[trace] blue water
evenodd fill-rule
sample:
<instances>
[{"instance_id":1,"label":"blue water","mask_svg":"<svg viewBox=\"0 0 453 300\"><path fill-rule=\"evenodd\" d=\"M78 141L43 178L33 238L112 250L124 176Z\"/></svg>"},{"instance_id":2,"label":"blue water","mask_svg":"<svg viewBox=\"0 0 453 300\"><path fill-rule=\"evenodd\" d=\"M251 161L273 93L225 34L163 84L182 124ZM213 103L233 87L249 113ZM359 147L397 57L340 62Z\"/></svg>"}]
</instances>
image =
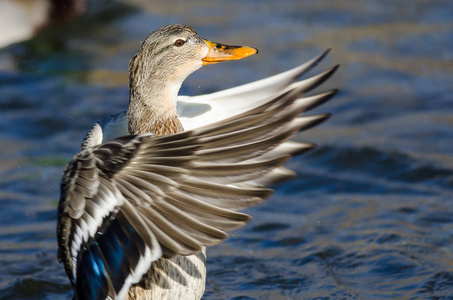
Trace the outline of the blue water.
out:
<instances>
[{"instance_id":1,"label":"blue water","mask_svg":"<svg viewBox=\"0 0 453 300\"><path fill-rule=\"evenodd\" d=\"M300 1L169 1L152 5L145 1L86 1L86 11L80 15L49 24L29 40L0 49L0 299L71 299L72 291L62 266L56 260L56 210L59 194L59 182L64 166L78 150L82 139L95 121L105 116L125 109L128 103L127 74L128 61L151 31L169 23L185 23L193 26L201 36L223 43L244 44L258 48L261 53L245 60L206 67L189 77L182 90L183 94L202 94L259 79L290 68L309 59L328 47L333 50L319 70L341 63L341 68L323 89L341 88L340 95L315 111L334 113L329 121L297 138L319 143L318 149L287 163L299 173L292 181L275 186L276 193L262 205L247 210L254 218L248 225L233 232L230 239L217 246L208 248L208 278L205 299L447 299L453 295L453 5L448 1Z\"/></svg>"}]
</instances>

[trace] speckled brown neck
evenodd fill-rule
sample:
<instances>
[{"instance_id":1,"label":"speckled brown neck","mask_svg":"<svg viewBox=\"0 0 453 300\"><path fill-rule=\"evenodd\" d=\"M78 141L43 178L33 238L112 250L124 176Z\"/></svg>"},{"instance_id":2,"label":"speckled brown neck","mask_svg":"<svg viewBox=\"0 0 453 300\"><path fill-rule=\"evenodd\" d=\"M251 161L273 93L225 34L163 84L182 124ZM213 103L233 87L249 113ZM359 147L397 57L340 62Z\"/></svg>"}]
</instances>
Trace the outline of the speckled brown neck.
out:
<instances>
[{"instance_id":1,"label":"speckled brown neck","mask_svg":"<svg viewBox=\"0 0 453 300\"><path fill-rule=\"evenodd\" d=\"M184 130L184 129L178 117L175 116L175 117L167 119L166 121L158 121L153 124L150 131L156 135L156 136L160 136L172 134L180 132Z\"/></svg>"},{"instance_id":2,"label":"speckled brown neck","mask_svg":"<svg viewBox=\"0 0 453 300\"><path fill-rule=\"evenodd\" d=\"M184 129L178 117L174 116L168 118L164 120L157 120L151 117L149 118L143 118L139 120L129 120L128 125L128 130L130 134L141 134L152 133L156 135L156 136L160 136L177 133L183 131Z\"/></svg>"}]
</instances>

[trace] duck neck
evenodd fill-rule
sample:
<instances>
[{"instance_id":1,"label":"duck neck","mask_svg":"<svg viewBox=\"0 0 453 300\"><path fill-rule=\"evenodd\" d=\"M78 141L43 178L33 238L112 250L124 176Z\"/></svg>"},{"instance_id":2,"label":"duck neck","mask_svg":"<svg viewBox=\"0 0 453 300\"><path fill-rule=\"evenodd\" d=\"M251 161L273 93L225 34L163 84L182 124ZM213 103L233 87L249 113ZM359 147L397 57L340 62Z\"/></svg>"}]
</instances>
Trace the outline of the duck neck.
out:
<instances>
[{"instance_id":1,"label":"duck neck","mask_svg":"<svg viewBox=\"0 0 453 300\"><path fill-rule=\"evenodd\" d=\"M153 133L159 136L183 131L183 128L177 116L176 110L177 96L182 83L162 72L156 73L151 73L147 76L141 76L137 70L135 74L133 69L130 69L130 97L129 106L127 112L129 134L138 134Z\"/></svg>"}]
</instances>

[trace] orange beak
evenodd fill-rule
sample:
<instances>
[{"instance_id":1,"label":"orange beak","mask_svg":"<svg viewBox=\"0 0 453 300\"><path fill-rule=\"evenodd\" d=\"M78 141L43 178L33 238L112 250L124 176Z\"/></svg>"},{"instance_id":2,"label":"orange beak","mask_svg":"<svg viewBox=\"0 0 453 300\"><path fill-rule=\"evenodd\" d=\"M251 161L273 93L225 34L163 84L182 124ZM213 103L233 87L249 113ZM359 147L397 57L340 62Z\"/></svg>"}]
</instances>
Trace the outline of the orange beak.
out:
<instances>
[{"instance_id":1,"label":"orange beak","mask_svg":"<svg viewBox=\"0 0 453 300\"><path fill-rule=\"evenodd\" d=\"M203 65L214 64L212 63L217 63L229 60L236 60L241 59L254 54L258 53L257 49L245 46L232 46L215 43L207 40L203 39L205 41L209 48L208 52L205 58L202 59Z\"/></svg>"}]
</instances>

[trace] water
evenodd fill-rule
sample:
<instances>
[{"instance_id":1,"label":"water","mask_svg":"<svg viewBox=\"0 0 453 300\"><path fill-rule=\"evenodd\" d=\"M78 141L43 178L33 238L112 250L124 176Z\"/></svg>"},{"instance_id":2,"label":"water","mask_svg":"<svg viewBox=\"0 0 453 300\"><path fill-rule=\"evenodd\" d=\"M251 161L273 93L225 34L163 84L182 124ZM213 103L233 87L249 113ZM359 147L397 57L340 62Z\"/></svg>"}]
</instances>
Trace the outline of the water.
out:
<instances>
[{"instance_id":1,"label":"water","mask_svg":"<svg viewBox=\"0 0 453 300\"><path fill-rule=\"evenodd\" d=\"M0 299L71 299L72 291L62 266L57 262L55 230L60 177L65 164L78 150L81 141L93 122L105 116L125 109L127 104L127 64L142 40L153 30L170 23L185 23L194 26L201 36L220 42L253 46L261 50L259 54L246 60L205 67L189 78L181 91L185 94L201 94L262 78L290 68L331 47L333 51L318 70L339 63L342 67L325 88L338 86L342 93L315 111L335 114L328 122L300 136L300 140L314 141L320 145L318 149L287 164L300 174L291 181L277 186L275 194L261 206L246 210L255 218L246 226L233 232L226 242L208 249L208 282L204 299L444 299L453 295L453 98L453 5L448 1L279 1L244 1L214 2L202 0L187 2L174 0L152 5L145 1L124 1L76 1L87 6L84 14L48 25L32 39L0 49L0 223Z\"/></svg>"}]
</instances>

